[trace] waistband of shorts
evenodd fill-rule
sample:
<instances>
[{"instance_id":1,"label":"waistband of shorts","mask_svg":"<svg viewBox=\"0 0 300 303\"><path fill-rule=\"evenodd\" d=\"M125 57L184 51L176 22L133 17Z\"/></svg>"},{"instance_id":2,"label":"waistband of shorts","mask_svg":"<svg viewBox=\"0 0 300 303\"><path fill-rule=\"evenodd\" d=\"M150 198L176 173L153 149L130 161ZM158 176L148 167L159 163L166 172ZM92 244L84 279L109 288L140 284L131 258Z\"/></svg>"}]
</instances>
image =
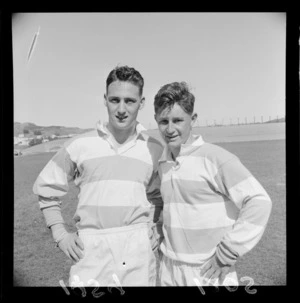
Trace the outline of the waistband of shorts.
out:
<instances>
[{"instance_id":1,"label":"waistband of shorts","mask_svg":"<svg viewBox=\"0 0 300 303\"><path fill-rule=\"evenodd\" d=\"M175 266L178 267L190 267L200 269L211 259L211 257L207 259L207 260L202 263L191 263L178 260L173 259L169 257L164 254L162 254L162 258L168 263L170 263ZM229 272L231 272L235 271L235 265L232 265L230 268Z\"/></svg>"},{"instance_id":2,"label":"waistband of shorts","mask_svg":"<svg viewBox=\"0 0 300 303\"><path fill-rule=\"evenodd\" d=\"M198 263L190 263L179 260L176 260L169 257L164 254L163 253L163 259L168 263L172 263L170 264L180 267L182 267L186 266L198 268L196 267L202 267L205 262L197 264Z\"/></svg>"},{"instance_id":3,"label":"waistband of shorts","mask_svg":"<svg viewBox=\"0 0 300 303\"><path fill-rule=\"evenodd\" d=\"M118 233L125 232L134 230L145 229L149 229L150 225L149 223L137 223L139 224L134 224L126 226L109 228L103 229L88 229L90 228L84 229L80 229L76 232L78 232L78 234L91 235L98 235L103 234Z\"/></svg>"},{"instance_id":4,"label":"waistband of shorts","mask_svg":"<svg viewBox=\"0 0 300 303\"><path fill-rule=\"evenodd\" d=\"M174 259L167 256L163 253L163 258L165 259L167 263L171 263L173 265L179 267L187 267L200 268L204 266L207 262L207 261L211 259L211 257L210 257L205 260L198 263L190 262L179 260Z\"/></svg>"},{"instance_id":5,"label":"waistband of shorts","mask_svg":"<svg viewBox=\"0 0 300 303\"><path fill-rule=\"evenodd\" d=\"M185 266L200 267L213 257L214 254L216 249L212 249L210 252L200 255L194 254L183 256L179 253L169 250L167 248L164 241L163 241L160 246L160 250L162 251L163 256L166 260L168 262L173 262L174 265L179 266Z\"/></svg>"}]
</instances>

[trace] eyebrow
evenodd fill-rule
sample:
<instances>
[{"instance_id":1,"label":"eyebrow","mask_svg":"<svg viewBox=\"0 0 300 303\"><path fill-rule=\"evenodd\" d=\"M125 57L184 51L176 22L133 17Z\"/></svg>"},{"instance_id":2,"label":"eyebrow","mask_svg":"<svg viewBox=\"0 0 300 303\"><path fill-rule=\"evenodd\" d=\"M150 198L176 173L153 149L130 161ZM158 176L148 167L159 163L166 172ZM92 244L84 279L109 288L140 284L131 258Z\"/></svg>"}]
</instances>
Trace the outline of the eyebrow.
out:
<instances>
[{"instance_id":1,"label":"eyebrow","mask_svg":"<svg viewBox=\"0 0 300 303\"><path fill-rule=\"evenodd\" d=\"M184 118L182 117L174 117L170 120L184 120ZM169 120L169 118L165 117L162 117L158 118L158 120Z\"/></svg>"},{"instance_id":2,"label":"eyebrow","mask_svg":"<svg viewBox=\"0 0 300 303\"><path fill-rule=\"evenodd\" d=\"M137 101L137 99L129 97L127 98L125 98L125 102L126 100Z\"/></svg>"},{"instance_id":3,"label":"eyebrow","mask_svg":"<svg viewBox=\"0 0 300 303\"><path fill-rule=\"evenodd\" d=\"M109 95L108 100L114 99L118 99L119 101L120 97L116 96L110 96ZM130 97L126 97L124 98L126 102L126 100L129 100L137 101L137 99Z\"/></svg>"}]
</instances>

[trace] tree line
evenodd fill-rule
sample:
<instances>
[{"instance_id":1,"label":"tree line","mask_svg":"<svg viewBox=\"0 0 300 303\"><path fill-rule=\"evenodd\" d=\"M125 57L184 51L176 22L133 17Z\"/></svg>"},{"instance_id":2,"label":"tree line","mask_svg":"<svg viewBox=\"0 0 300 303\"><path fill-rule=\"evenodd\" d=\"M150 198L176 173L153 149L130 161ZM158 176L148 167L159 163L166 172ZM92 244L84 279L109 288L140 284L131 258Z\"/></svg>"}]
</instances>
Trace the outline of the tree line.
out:
<instances>
[{"instance_id":1,"label":"tree line","mask_svg":"<svg viewBox=\"0 0 300 303\"><path fill-rule=\"evenodd\" d=\"M54 140L57 138L53 138L49 135L50 136L44 136L44 138L34 138L29 141L28 145L31 146L37 145L42 143L44 139L48 139L50 141ZM42 135L42 131L40 130L34 130L33 133L36 136L40 136ZM27 129L25 128L24 127L23 132L24 135L27 135L31 132ZM60 134L59 132L55 132L55 136L60 136Z\"/></svg>"}]
</instances>

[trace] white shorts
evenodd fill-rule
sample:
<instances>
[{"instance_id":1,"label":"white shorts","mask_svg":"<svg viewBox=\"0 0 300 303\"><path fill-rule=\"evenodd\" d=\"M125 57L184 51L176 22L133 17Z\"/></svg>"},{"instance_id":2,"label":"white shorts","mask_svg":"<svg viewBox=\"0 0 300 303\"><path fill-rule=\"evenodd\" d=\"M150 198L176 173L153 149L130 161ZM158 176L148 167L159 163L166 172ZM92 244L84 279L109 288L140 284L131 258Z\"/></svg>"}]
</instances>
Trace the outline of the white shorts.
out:
<instances>
[{"instance_id":1,"label":"white shorts","mask_svg":"<svg viewBox=\"0 0 300 303\"><path fill-rule=\"evenodd\" d=\"M98 286L102 287L106 286L110 287L117 286L155 286L156 282L156 260L155 255L151 247L151 242L149 238L149 226L146 222L139 224L122 227L99 230L91 229L79 230L78 234L84 245L84 257L77 263L71 267L69 281L70 287Z\"/></svg>"},{"instance_id":2,"label":"white shorts","mask_svg":"<svg viewBox=\"0 0 300 303\"><path fill-rule=\"evenodd\" d=\"M224 279L221 285L218 279L213 283L209 284L210 282L200 276L200 271L205 263L201 265L195 264L191 264L171 259L162 254L161 257L159 277L159 281L161 286L238 286L238 280L234 265Z\"/></svg>"}]
</instances>

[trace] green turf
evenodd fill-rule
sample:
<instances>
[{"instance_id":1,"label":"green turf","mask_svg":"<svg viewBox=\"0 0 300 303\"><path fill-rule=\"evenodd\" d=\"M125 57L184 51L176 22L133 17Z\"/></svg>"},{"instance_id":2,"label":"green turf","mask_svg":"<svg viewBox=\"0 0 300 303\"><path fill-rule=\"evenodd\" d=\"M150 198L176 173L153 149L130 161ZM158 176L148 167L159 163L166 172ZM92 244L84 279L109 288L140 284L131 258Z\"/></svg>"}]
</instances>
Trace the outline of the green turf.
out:
<instances>
[{"instance_id":1,"label":"green turf","mask_svg":"<svg viewBox=\"0 0 300 303\"><path fill-rule=\"evenodd\" d=\"M40 153L42 154L27 155L14 158L14 194L14 275L15 285L26 286L60 286L59 281L63 280L66 285L68 284L68 275L71 263L59 249L54 247L50 231L46 227L43 217L39 209L37 198L32 191L33 184L39 173L54 153ZM256 285L286 285L286 198L285 175L285 140L269 141L223 143L219 145L236 154L246 166L261 183L271 197L273 204L271 215L265 232L261 240L256 247L237 262L237 270L239 279L246 276L251 277ZM74 184L70 184L70 190L63 200L62 212L70 230L75 230L72 218L77 205L77 189ZM245 286L249 280L240 283Z\"/></svg>"},{"instance_id":2,"label":"green turf","mask_svg":"<svg viewBox=\"0 0 300 303\"><path fill-rule=\"evenodd\" d=\"M274 141L263 141L230 143L223 143L219 145L236 154L245 165L260 182L268 193L273 203L271 215L263 237L254 249L240 259L237 263L237 272L239 277L248 276L252 278L257 285L286 285L286 197L285 174L285 140L276 140Z\"/></svg>"}]
</instances>

